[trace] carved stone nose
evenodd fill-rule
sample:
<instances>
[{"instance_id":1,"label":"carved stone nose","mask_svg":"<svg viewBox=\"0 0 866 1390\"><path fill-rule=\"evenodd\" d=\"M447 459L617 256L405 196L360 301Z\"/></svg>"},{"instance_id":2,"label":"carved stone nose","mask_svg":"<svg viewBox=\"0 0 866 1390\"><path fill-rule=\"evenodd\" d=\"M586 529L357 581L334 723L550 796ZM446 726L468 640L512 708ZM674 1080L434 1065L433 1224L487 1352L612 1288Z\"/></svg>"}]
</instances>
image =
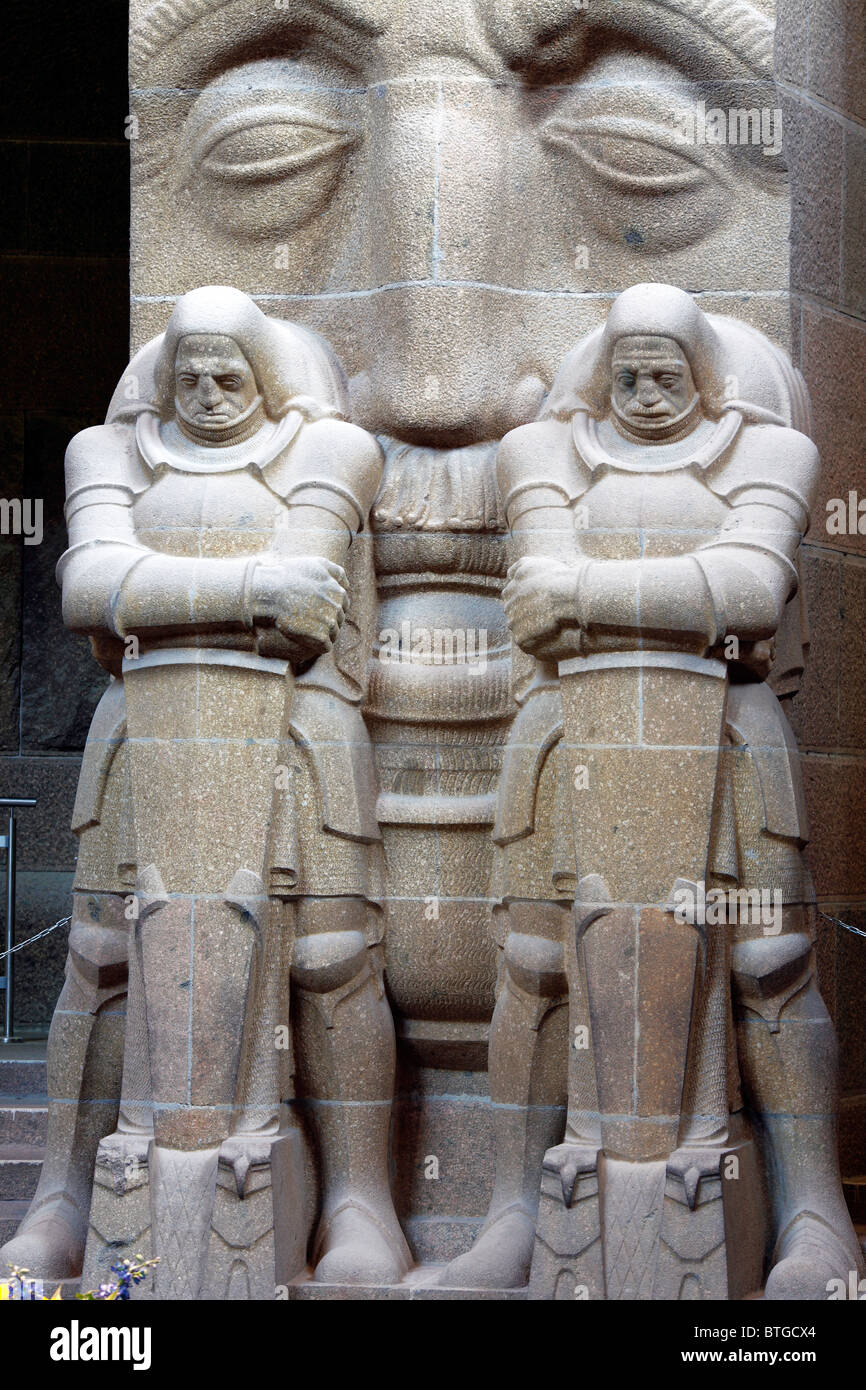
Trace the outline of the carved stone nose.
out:
<instances>
[{"instance_id":1,"label":"carved stone nose","mask_svg":"<svg viewBox=\"0 0 866 1390\"><path fill-rule=\"evenodd\" d=\"M658 387L653 383L644 383L639 385L636 392L638 401L643 405L650 406L657 404L662 398L662 394Z\"/></svg>"}]
</instances>

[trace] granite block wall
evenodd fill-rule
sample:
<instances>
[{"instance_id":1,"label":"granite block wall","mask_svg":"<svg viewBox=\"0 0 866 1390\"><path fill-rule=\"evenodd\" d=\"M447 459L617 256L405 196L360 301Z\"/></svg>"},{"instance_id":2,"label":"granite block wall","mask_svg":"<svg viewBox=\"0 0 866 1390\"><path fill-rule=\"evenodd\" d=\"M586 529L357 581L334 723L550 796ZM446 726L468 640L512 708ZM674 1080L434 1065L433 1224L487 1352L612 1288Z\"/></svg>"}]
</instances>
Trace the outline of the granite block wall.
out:
<instances>
[{"instance_id":1,"label":"granite block wall","mask_svg":"<svg viewBox=\"0 0 866 1390\"><path fill-rule=\"evenodd\" d=\"M791 278L795 356L807 380L812 399L815 437L822 454L822 490L802 556L811 623L811 653L803 689L793 702L792 721L802 752L812 833L811 856L821 910L864 931L866 924L866 504L852 527L858 501L866 496L866 416L862 388L866 375L866 11L861 0L783 0L778 21L776 63L784 101L792 189ZM866 1173L866 1026L862 1003L866 988L866 940L825 919L820 920L822 987L839 1030L842 1093L841 1136L843 1174ZM844 501L844 530L836 523Z\"/></svg>"}]
</instances>

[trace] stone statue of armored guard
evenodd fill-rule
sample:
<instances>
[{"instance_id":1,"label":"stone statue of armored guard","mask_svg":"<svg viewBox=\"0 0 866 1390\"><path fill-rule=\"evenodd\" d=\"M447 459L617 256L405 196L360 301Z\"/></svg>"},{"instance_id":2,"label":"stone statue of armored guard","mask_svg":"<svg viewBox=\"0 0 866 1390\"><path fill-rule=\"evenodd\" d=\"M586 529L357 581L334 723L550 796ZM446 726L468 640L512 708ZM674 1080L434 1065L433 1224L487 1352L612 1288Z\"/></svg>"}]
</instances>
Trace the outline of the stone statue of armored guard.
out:
<instances>
[{"instance_id":1,"label":"stone statue of armored guard","mask_svg":"<svg viewBox=\"0 0 866 1390\"><path fill-rule=\"evenodd\" d=\"M861 1255L842 1196L836 1150L836 1043L815 975L813 890L803 856L808 833L797 751L773 683L785 690L802 662L797 557L819 476L804 384L786 357L761 334L737 320L705 314L688 294L670 286L646 283L619 295L606 321L565 358L538 422L511 431L500 445L498 469L514 554L504 597L514 640L536 662L511 733L495 830L501 876L494 932L501 951L500 984L490 1043L491 1094L498 1110L496 1185L488 1218L472 1250L446 1269L444 1281L468 1286L530 1283L530 1298L739 1298L766 1284L767 1298L825 1298L829 1280L861 1267ZM756 1118L771 1204L765 1233L753 1125Z\"/></svg>"},{"instance_id":2,"label":"stone statue of armored guard","mask_svg":"<svg viewBox=\"0 0 866 1390\"><path fill-rule=\"evenodd\" d=\"M373 594L365 521L381 477L381 450L368 434L347 422L345 375L327 344L311 331L266 317L247 296L226 287L206 287L179 299L165 333L137 353L115 395L105 424L75 436L66 457L69 547L59 564L65 622L91 637L95 655L113 677L93 719L74 814L81 841L67 979L49 1042L49 1084L53 1098L46 1164L34 1205L5 1255L44 1275L72 1275L80 1267L95 1159L96 1175L85 1276L95 1277L119 1242L117 1224L159 1256L156 1297L274 1297L274 1218L294 1224L275 1241L287 1278L305 1263L299 1127L280 1106L290 1087L289 980L293 981L296 1090L319 1141L322 1203L312 1257L317 1277L341 1282L398 1280L410 1261L388 1191L387 1152L395 1038L381 971L382 910L374 774L361 714ZM128 989L120 1118L107 1101L119 1094L122 1000ZM231 1216L229 1194L248 1206ZM275 1173L289 1134L290 1159Z\"/></svg>"}]
</instances>

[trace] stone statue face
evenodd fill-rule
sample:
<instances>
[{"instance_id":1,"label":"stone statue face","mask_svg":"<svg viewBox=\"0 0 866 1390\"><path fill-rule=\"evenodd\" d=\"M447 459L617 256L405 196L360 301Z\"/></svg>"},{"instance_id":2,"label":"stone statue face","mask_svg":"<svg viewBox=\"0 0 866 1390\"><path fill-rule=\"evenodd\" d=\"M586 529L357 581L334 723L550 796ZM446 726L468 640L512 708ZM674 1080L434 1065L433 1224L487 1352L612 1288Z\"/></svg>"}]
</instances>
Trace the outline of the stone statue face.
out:
<instances>
[{"instance_id":1,"label":"stone statue face","mask_svg":"<svg viewBox=\"0 0 866 1390\"><path fill-rule=\"evenodd\" d=\"M711 142L702 108L773 110L771 1L722 6L708 0L591 0L442 0L426 5L383 0L190 0L190 4L134 0L130 62L138 137L131 142L136 253L133 263L133 334L140 343L164 328L165 308L154 296L174 297L207 279L273 298L272 312L317 328L334 346L349 373L354 420L415 444L449 446L493 439L534 416L559 364L577 337L602 321L608 294L637 281L661 280L718 292L751 290L758 327L786 332L787 306L766 293L787 285L787 198L782 160L747 141Z\"/></svg>"},{"instance_id":2,"label":"stone statue face","mask_svg":"<svg viewBox=\"0 0 866 1390\"><path fill-rule=\"evenodd\" d=\"M684 423L695 408L698 398L690 367L681 348L672 338L636 336L618 340L614 352L612 366L611 401L617 419L632 433L650 440L669 438L672 430Z\"/></svg>"},{"instance_id":3,"label":"stone statue face","mask_svg":"<svg viewBox=\"0 0 866 1390\"><path fill-rule=\"evenodd\" d=\"M193 427L196 432L211 431L217 434L236 424L242 416L250 415L260 401L255 375L247 359L232 338L216 335L191 335L180 341L175 360L175 406L181 421Z\"/></svg>"}]
</instances>

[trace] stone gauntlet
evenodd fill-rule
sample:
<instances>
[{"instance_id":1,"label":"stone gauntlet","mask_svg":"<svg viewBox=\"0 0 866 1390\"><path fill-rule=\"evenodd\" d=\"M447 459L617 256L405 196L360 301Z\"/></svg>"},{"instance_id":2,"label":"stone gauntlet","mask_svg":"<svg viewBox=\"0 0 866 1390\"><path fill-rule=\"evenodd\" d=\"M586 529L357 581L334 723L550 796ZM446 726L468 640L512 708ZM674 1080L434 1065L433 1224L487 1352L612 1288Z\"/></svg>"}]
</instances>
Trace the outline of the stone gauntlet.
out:
<instances>
[{"instance_id":1,"label":"stone gauntlet","mask_svg":"<svg viewBox=\"0 0 866 1390\"><path fill-rule=\"evenodd\" d=\"M768 547L752 548L721 542L689 555L638 560L583 561L576 581L576 619L582 633L637 634L703 655L731 635L750 643L773 637L778 627L785 603L797 587L796 569L785 555Z\"/></svg>"},{"instance_id":2,"label":"stone gauntlet","mask_svg":"<svg viewBox=\"0 0 866 1390\"><path fill-rule=\"evenodd\" d=\"M61 559L57 572L62 584L64 622L72 629L94 635L106 632L123 639L130 632L192 629L197 627L250 628L253 624L251 580L258 561L249 557L209 559L168 556L127 544L93 541L72 547Z\"/></svg>"}]
</instances>

